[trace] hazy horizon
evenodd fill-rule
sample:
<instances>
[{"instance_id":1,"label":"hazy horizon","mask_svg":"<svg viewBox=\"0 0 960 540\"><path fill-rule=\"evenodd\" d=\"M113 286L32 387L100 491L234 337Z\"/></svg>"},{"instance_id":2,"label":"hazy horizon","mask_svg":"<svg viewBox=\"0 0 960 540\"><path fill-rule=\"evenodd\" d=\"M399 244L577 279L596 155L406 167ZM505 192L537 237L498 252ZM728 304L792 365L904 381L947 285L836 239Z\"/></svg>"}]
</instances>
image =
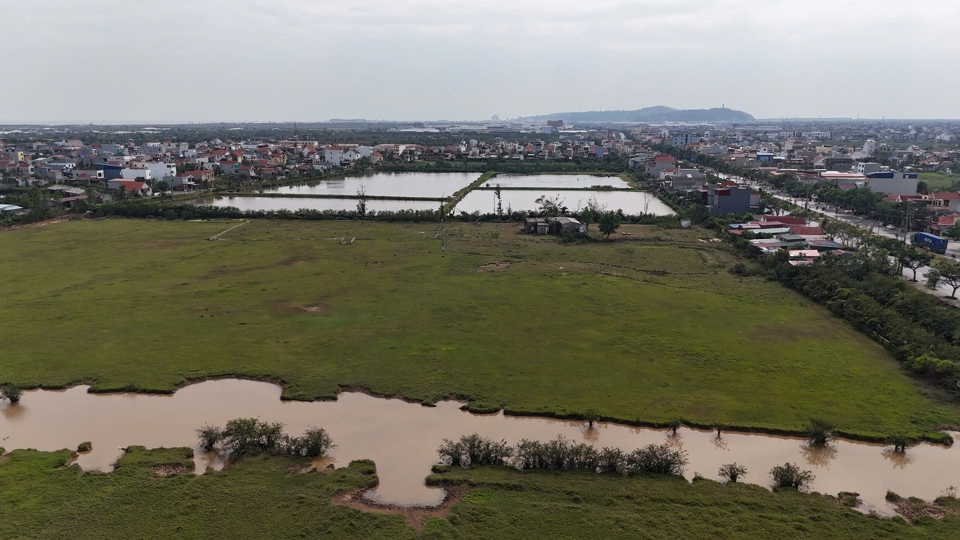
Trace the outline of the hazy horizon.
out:
<instances>
[{"instance_id":1,"label":"hazy horizon","mask_svg":"<svg viewBox=\"0 0 960 540\"><path fill-rule=\"evenodd\" d=\"M750 113L758 119L960 119L960 102L950 90L960 84L960 72L948 68L960 59L960 39L953 28L960 17L960 3L943 0L844 2L781 0L760 6L743 0L599 0L589 3L535 0L521 4L476 4L455 0L368 1L358 5L318 0L209 0L201 4L180 0L160 4L138 0L0 1L6 23L0 46L18 58L0 92L0 124L156 124L318 121L341 118L393 121L472 121L590 110L631 110L660 104L684 110L725 106Z\"/></svg>"}]
</instances>

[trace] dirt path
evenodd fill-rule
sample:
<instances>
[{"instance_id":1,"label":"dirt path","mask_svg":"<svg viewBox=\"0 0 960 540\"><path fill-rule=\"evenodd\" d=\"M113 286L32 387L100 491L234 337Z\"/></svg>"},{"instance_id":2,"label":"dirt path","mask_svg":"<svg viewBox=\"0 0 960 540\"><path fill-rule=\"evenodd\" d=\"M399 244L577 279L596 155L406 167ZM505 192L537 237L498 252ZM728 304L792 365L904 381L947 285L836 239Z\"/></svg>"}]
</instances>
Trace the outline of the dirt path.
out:
<instances>
[{"instance_id":1,"label":"dirt path","mask_svg":"<svg viewBox=\"0 0 960 540\"><path fill-rule=\"evenodd\" d=\"M221 240L221 236L249 222L249 220L233 226L209 238L209 240L214 241Z\"/></svg>"}]
</instances>

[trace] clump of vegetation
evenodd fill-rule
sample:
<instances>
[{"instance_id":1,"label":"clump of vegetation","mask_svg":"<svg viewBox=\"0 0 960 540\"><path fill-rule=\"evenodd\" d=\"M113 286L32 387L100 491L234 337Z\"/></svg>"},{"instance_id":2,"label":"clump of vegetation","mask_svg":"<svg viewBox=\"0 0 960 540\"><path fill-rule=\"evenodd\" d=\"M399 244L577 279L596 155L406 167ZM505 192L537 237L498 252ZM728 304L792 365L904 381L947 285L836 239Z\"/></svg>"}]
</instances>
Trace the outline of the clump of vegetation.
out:
<instances>
[{"instance_id":1,"label":"clump of vegetation","mask_svg":"<svg viewBox=\"0 0 960 540\"><path fill-rule=\"evenodd\" d=\"M90 442L83 442L78 446L77 451L77 452L81 453L90 452L92 449L92 443Z\"/></svg>"},{"instance_id":2,"label":"clump of vegetation","mask_svg":"<svg viewBox=\"0 0 960 540\"><path fill-rule=\"evenodd\" d=\"M732 483L736 483L740 477L746 476L748 471L746 467L735 462L733 463L724 465L719 468L718 475Z\"/></svg>"},{"instance_id":3,"label":"clump of vegetation","mask_svg":"<svg viewBox=\"0 0 960 540\"><path fill-rule=\"evenodd\" d=\"M584 418L588 423L588 427L593 427L594 423L598 422L600 418L599 412L593 408L589 408L584 414Z\"/></svg>"},{"instance_id":4,"label":"clump of vegetation","mask_svg":"<svg viewBox=\"0 0 960 540\"><path fill-rule=\"evenodd\" d=\"M608 238L620 228L622 220L621 215L615 212L608 212L603 214L602 214L599 220L599 231Z\"/></svg>"},{"instance_id":5,"label":"clump of vegetation","mask_svg":"<svg viewBox=\"0 0 960 540\"><path fill-rule=\"evenodd\" d=\"M583 443L573 444L561 435L555 439L546 443L528 440L521 440L516 447L515 451L516 459L513 466L522 470L534 469L549 470L596 470L598 463L599 455L593 447Z\"/></svg>"},{"instance_id":6,"label":"clump of vegetation","mask_svg":"<svg viewBox=\"0 0 960 540\"><path fill-rule=\"evenodd\" d=\"M686 452L664 444L651 444L628 455L626 460L627 474L649 474L682 475L687 462Z\"/></svg>"},{"instance_id":7,"label":"clump of vegetation","mask_svg":"<svg viewBox=\"0 0 960 540\"><path fill-rule=\"evenodd\" d=\"M805 430L810 444L820 446L825 445L833 439L833 425L823 420L815 419L814 418Z\"/></svg>"},{"instance_id":8,"label":"clump of vegetation","mask_svg":"<svg viewBox=\"0 0 960 540\"><path fill-rule=\"evenodd\" d=\"M681 418L677 418L670 421L669 426L670 430L671 430L673 435L677 435L678 429L683 426Z\"/></svg>"},{"instance_id":9,"label":"clump of vegetation","mask_svg":"<svg viewBox=\"0 0 960 540\"><path fill-rule=\"evenodd\" d=\"M215 447L223 438L223 429L217 426L205 425L198 429L197 434L199 438L201 448L206 451L212 451Z\"/></svg>"},{"instance_id":10,"label":"clump of vegetation","mask_svg":"<svg viewBox=\"0 0 960 540\"><path fill-rule=\"evenodd\" d=\"M254 418L242 418L229 421L224 428L206 425L197 430L201 448L210 452L218 446L235 458L264 453L278 455L288 455L312 458L324 456L331 449L335 447L329 434L321 428L312 427L299 437L293 437L283 433L284 424L264 422Z\"/></svg>"},{"instance_id":11,"label":"clump of vegetation","mask_svg":"<svg viewBox=\"0 0 960 540\"><path fill-rule=\"evenodd\" d=\"M327 452L335 446L330 435L323 428L309 427L301 437L285 437L285 453L298 456L310 458L315 458L325 456Z\"/></svg>"},{"instance_id":12,"label":"clump of vegetation","mask_svg":"<svg viewBox=\"0 0 960 540\"><path fill-rule=\"evenodd\" d=\"M12 403L16 403L20 401L22 395L22 391L17 385L10 383L0 386L0 395L8 400Z\"/></svg>"},{"instance_id":13,"label":"clump of vegetation","mask_svg":"<svg viewBox=\"0 0 960 540\"><path fill-rule=\"evenodd\" d=\"M467 468L473 465L504 465L513 454L513 448L509 447L505 441L496 442L490 439L481 437L478 433L462 437L459 441L444 439L442 444L438 450L441 460L451 465Z\"/></svg>"},{"instance_id":14,"label":"clump of vegetation","mask_svg":"<svg viewBox=\"0 0 960 540\"><path fill-rule=\"evenodd\" d=\"M838 503L842 506L849 508L854 508L860 505L862 502L860 499L860 494L855 492L840 492L838 495Z\"/></svg>"},{"instance_id":15,"label":"clump of vegetation","mask_svg":"<svg viewBox=\"0 0 960 540\"><path fill-rule=\"evenodd\" d=\"M775 466L770 472L774 481L775 487L786 488L792 488L801 490L808 486L814 481L815 477L811 471L801 470L795 463L786 463L786 464Z\"/></svg>"},{"instance_id":16,"label":"clump of vegetation","mask_svg":"<svg viewBox=\"0 0 960 540\"><path fill-rule=\"evenodd\" d=\"M914 443L913 439L902 433L896 433L888 437L887 444L892 445L895 452L904 453L908 447Z\"/></svg>"},{"instance_id":17,"label":"clump of vegetation","mask_svg":"<svg viewBox=\"0 0 960 540\"><path fill-rule=\"evenodd\" d=\"M522 440L514 447L510 447L503 441L497 442L476 434L462 437L459 441L444 440L438 451L441 460L449 465L467 468L473 465L508 465L520 470L583 470L598 473L682 475L687 460L685 452L665 444L660 445L652 444L629 453L615 448L605 448L599 450L585 443L574 443L561 436L546 443L534 440Z\"/></svg>"},{"instance_id":18,"label":"clump of vegetation","mask_svg":"<svg viewBox=\"0 0 960 540\"><path fill-rule=\"evenodd\" d=\"M894 503L899 502L903 500L901 496L894 492L889 489L886 493L885 498L888 502L892 502Z\"/></svg>"}]
</instances>

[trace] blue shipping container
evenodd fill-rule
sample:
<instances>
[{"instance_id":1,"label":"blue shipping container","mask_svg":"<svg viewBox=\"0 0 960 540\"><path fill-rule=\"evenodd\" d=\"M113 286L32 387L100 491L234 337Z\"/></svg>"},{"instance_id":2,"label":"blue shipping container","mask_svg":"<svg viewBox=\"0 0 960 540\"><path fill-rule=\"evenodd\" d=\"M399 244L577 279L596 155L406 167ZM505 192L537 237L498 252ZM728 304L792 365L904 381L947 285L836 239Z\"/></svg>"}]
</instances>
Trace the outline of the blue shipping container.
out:
<instances>
[{"instance_id":1,"label":"blue shipping container","mask_svg":"<svg viewBox=\"0 0 960 540\"><path fill-rule=\"evenodd\" d=\"M928 233L916 233L912 240L912 244L916 246L921 247L930 251L941 254L945 254L948 244L948 239Z\"/></svg>"}]
</instances>

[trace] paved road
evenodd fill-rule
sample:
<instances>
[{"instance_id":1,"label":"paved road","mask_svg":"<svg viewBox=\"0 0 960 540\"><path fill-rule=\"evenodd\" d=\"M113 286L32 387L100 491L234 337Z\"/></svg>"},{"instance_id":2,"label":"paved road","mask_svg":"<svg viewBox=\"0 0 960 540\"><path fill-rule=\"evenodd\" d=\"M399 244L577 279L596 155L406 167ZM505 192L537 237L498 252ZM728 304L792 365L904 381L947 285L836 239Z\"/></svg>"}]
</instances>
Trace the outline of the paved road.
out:
<instances>
[{"instance_id":1,"label":"paved road","mask_svg":"<svg viewBox=\"0 0 960 540\"><path fill-rule=\"evenodd\" d=\"M792 197L786 193L778 192L767 186L761 186L767 191L777 198L825 215L833 219L837 219L871 231L872 233L899 240L904 242L904 233L898 229L891 230L886 228L882 222L846 212L838 212L829 209L829 205L819 205L812 201ZM944 302L960 308L960 300L953 300L948 298L953 292L952 288L942 284L936 290L932 290L925 286L925 276L932 269L927 266L917 270L916 275L920 283L913 283L918 289L941 298ZM946 256L955 259L960 258L960 242L951 242L948 246ZM759 188L760 184L738 177L734 176L728 178ZM911 269L904 269L902 274L905 279L911 282L914 274ZM720 177L727 178L727 174Z\"/></svg>"}]
</instances>

